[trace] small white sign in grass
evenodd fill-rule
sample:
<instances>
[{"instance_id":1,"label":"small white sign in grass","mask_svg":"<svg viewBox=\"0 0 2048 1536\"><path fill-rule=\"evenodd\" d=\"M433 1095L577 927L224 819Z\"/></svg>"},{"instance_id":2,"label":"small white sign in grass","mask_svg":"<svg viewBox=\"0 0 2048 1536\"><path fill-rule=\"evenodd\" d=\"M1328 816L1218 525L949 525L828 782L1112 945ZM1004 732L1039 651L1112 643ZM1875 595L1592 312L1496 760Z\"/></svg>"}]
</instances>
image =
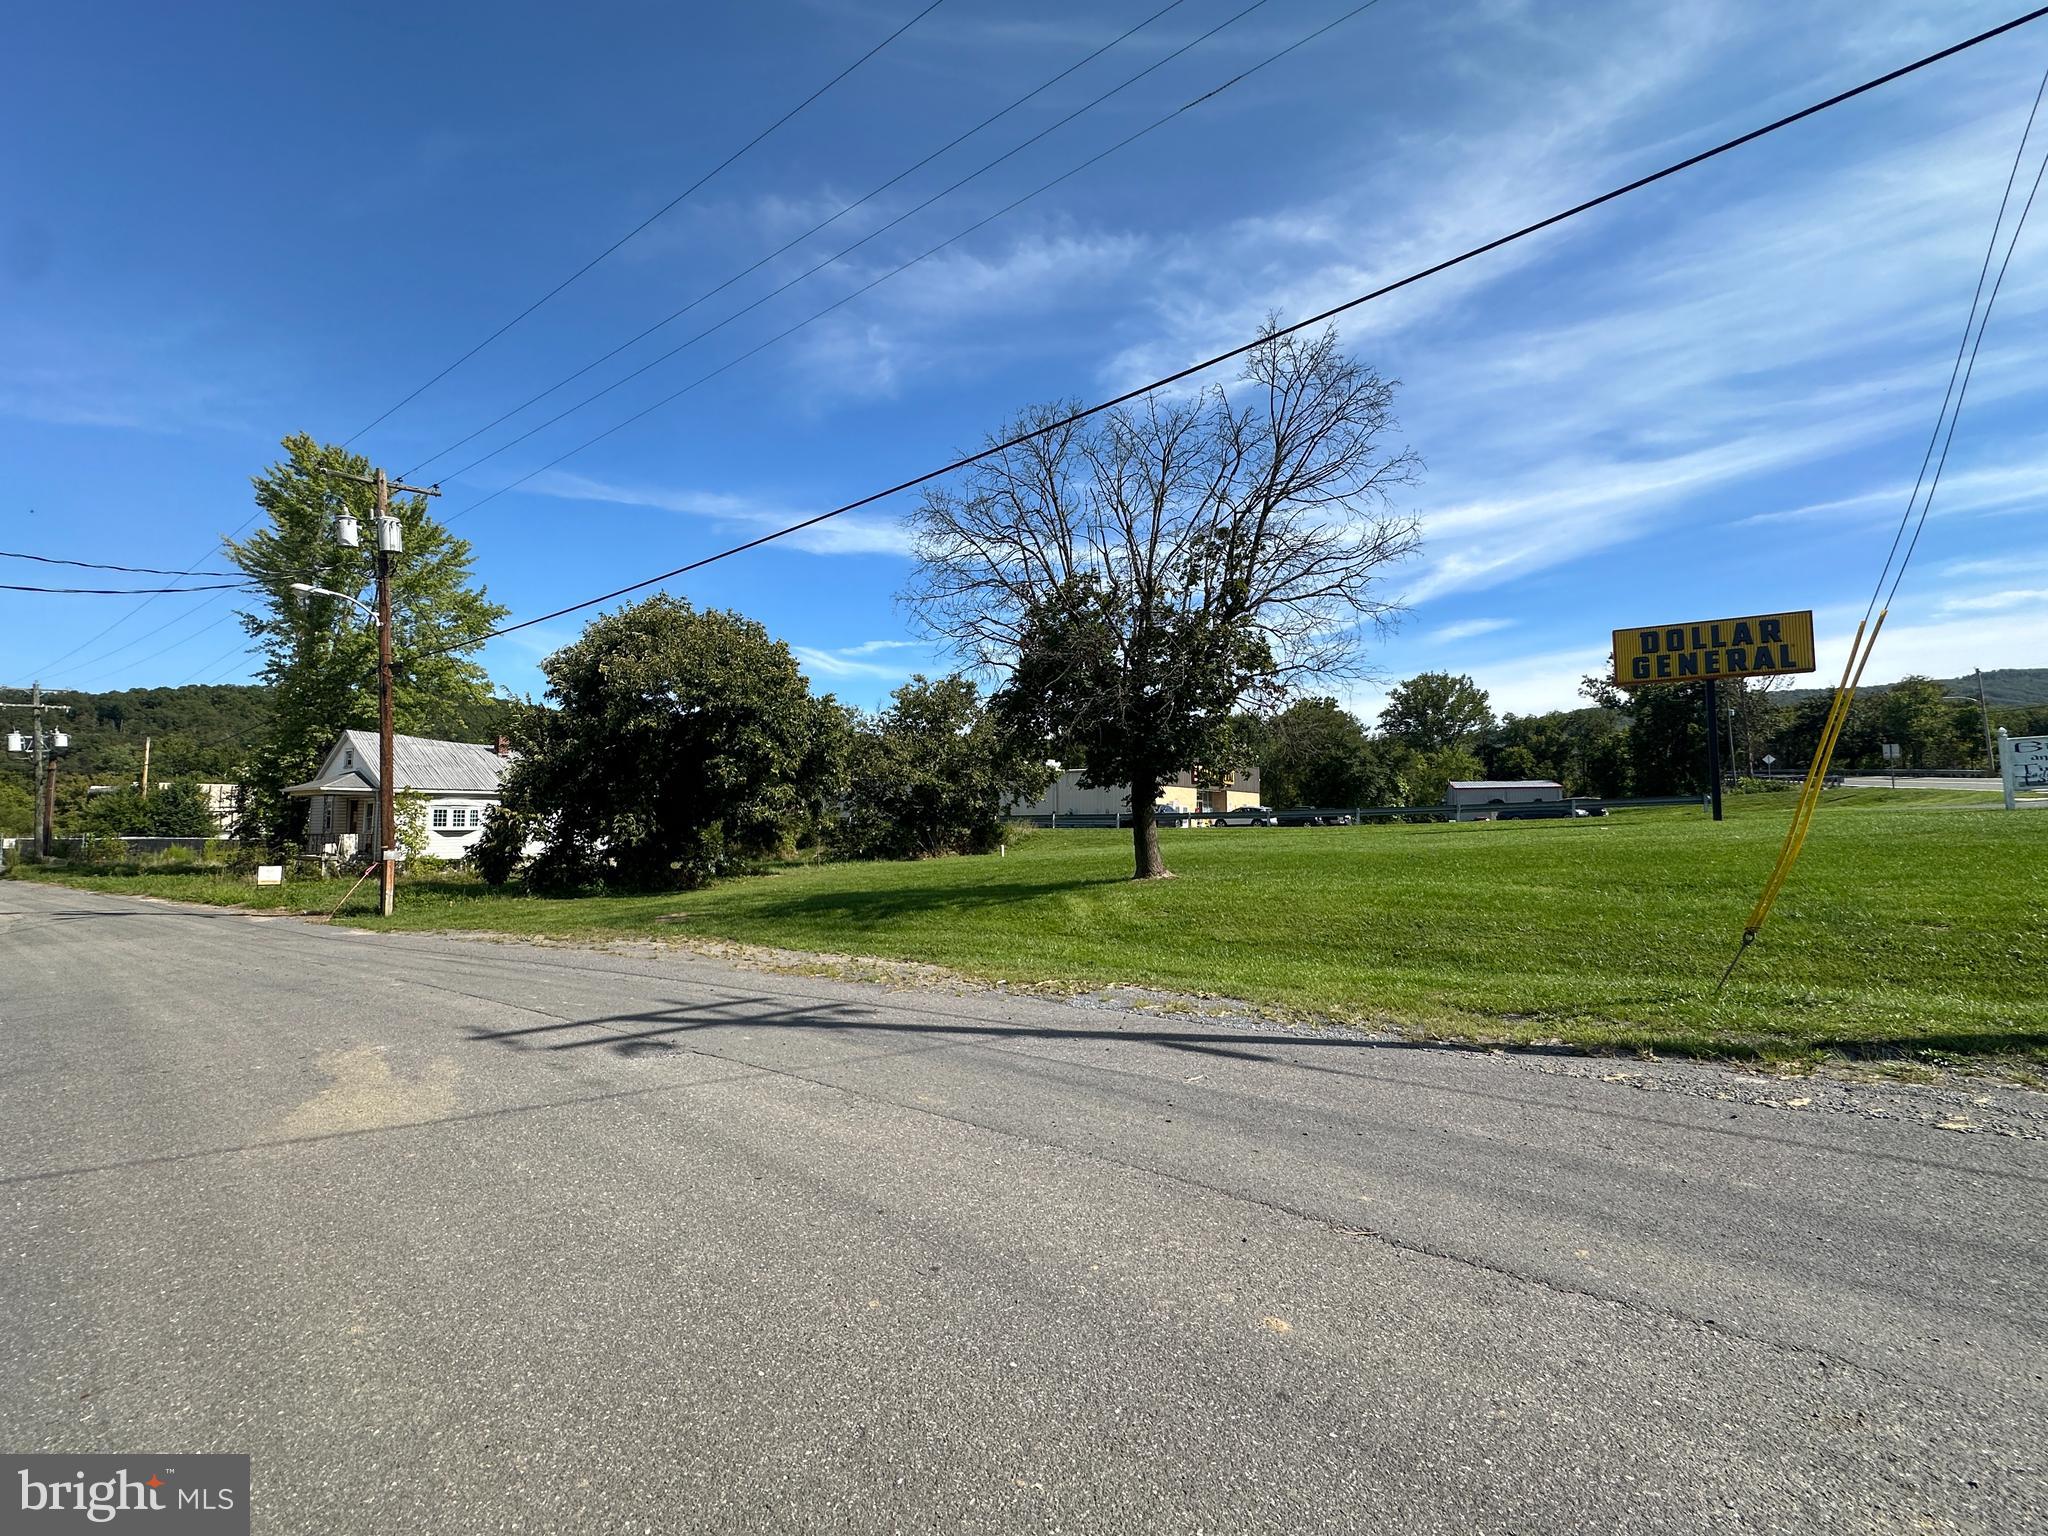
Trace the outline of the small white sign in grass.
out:
<instances>
[{"instance_id":1,"label":"small white sign in grass","mask_svg":"<svg viewBox=\"0 0 2048 1536\"><path fill-rule=\"evenodd\" d=\"M1998 749L2006 809L2015 809L2017 793L2048 788L2048 736L2010 737L2004 728L1999 728Z\"/></svg>"},{"instance_id":2,"label":"small white sign in grass","mask_svg":"<svg viewBox=\"0 0 2048 1536\"><path fill-rule=\"evenodd\" d=\"M256 871L256 882L258 886L271 885L281 885L284 880L284 869L282 865L259 865Z\"/></svg>"}]
</instances>

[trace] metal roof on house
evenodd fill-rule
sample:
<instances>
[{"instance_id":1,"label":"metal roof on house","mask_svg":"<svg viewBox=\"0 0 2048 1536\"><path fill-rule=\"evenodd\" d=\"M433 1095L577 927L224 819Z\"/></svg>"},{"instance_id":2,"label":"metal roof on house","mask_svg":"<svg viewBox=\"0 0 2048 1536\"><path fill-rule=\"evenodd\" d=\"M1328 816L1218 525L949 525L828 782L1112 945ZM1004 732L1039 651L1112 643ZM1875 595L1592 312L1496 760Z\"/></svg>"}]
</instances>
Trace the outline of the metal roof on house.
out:
<instances>
[{"instance_id":1,"label":"metal roof on house","mask_svg":"<svg viewBox=\"0 0 2048 1536\"><path fill-rule=\"evenodd\" d=\"M1493 790L1542 787L1551 788L1562 788L1561 782L1553 780L1519 780L1515 781L1449 781L1449 787L1454 790Z\"/></svg>"},{"instance_id":2,"label":"metal roof on house","mask_svg":"<svg viewBox=\"0 0 2048 1536\"><path fill-rule=\"evenodd\" d=\"M394 736L394 775L400 792L496 794L501 776L512 759L499 755L491 745L453 742L398 734ZM346 746L353 753L354 773L364 789L374 790L378 783L379 749L377 733L355 730L343 732L335 747ZM323 789L317 781L294 788L305 793L347 793L351 790L338 784L332 791Z\"/></svg>"},{"instance_id":3,"label":"metal roof on house","mask_svg":"<svg viewBox=\"0 0 2048 1536\"><path fill-rule=\"evenodd\" d=\"M316 779L288 787L284 792L288 796L308 797L321 794L367 795L374 792L374 786L361 775L353 772L347 772L324 779Z\"/></svg>"}]
</instances>

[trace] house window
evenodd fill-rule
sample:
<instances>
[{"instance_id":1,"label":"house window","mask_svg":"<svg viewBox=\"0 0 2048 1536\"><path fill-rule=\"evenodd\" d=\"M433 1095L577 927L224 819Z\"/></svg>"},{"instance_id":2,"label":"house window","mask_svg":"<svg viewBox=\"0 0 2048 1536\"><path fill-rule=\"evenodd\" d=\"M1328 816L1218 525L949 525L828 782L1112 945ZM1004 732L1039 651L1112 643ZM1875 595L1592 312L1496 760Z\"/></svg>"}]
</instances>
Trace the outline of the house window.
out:
<instances>
[{"instance_id":1,"label":"house window","mask_svg":"<svg viewBox=\"0 0 2048 1536\"><path fill-rule=\"evenodd\" d=\"M432 810L432 826L437 830L446 830L448 826L448 812L446 808L437 807Z\"/></svg>"}]
</instances>

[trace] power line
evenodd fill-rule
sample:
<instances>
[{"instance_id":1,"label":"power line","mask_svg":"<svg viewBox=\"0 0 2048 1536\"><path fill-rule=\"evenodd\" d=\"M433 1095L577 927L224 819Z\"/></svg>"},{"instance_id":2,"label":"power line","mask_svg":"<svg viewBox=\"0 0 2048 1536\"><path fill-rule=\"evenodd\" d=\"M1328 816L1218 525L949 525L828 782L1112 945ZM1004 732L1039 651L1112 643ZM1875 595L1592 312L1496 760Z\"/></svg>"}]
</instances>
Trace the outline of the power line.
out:
<instances>
[{"instance_id":1,"label":"power line","mask_svg":"<svg viewBox=\"0 0 2048 1536\"><path fill-rule=\"evenodd\" d=\"M961 133L857 199L846 204L764 256L562 379L403 472L402 478L410 478L436 460L474 440L665 327L713 297L880 196L910 176L1091 63L1180 6L1185 0L1173 0L1044 82ZM1181 48L1102 95L938 195L870 235L870 239L960 187L1188 50ZM831 259L836 261L858 248L856 244Z\"/></svg>"},{"instance_id":2,"label":"power line","mask_svg":"<svg viewBox=\"0 0 2048 1536\"><path fill-rule=\"evenodd\" d=\"M239 573L209 571L181 571L162 568L137 567L125 565L90 562L19 552L0 550L0 557L76 568L111 571L123 573L174 576L232 576Z\"/></svg>"},{"instance_id":3,"label":"power line","mask_svg":"<svg viewBox=\"0 0 2048 1536\"><path fill-rule=\"evenodd\" d=\"M188 623L209 607L224 600L222 593L209 598L126 641L118 642L79 661L72 670L72 676L90 675L91 671L110 659L132 650L181 624ZM234 617L233 612L219 617L177 642L181 644ZM131 617L155 598L151 597L125 617ZM117 621L99 634L104 635L124 621Z\"/></svg>"},{"instance_id":4,"label":"power line","mask_svg":"<svg viewBox=\"0 0 2048 1536\"><path fill-rule=\"evenodd\" d=\"M0 591L64 595L116 595L123 596L143 594L160 595L175 593L249 589L254 585L245 580L231 582L185 586L148 588L97 589L74 587L54 587L0 583Z\"/></svg>"},{"instance_id":5,"label":"power line","mask_svg":"<svg viewBox=\"0 0 2048 1536\"><path fill-rule=\"evenodd\" d=\"M2006 251L1983 308L1955 396L1954 408L1949 414L1947 432L1912 535L1885 597L1885 608L1889 607L1897 594L1925 526L1956 431L1986 329L2018 241L2048 169L2048 154L2044 154L2042 164L2036 173L2028 195L2014 223ZM2044 72L2041 90L2037 91L2034 107L2037 113L2043 91L2048 93L2048 72ZM2030 134L2035 115L2031 111L2027 125ZM1964 334L1967 339L1970 327L1967 321ZM1994 226L1993 245L1998 234ZM2004 203L1999 213L2002 221Z\"/></svg>"},{"instance_id":6,"label":"power line","mask_svg":"<svg viewBox=\"0 0 2048 1536\"><path fill-rule=\"evenodd\" d=\"M1197 96L925 250L904 261L628 417L463 508L447 520L451 523L696 389L803 330L860 297L936 255L1208 101L1377 4L1379 0L1364 0L1352 9ZM757 299L666 353L660 355L575 406L528 430L450 476L457 477L621 385L761 305L809 275L808 271ZM1255 0L1255 4L1231 18L1232 22L1267 1Z\"/></svg>"},{"instance_id":7,"label":"power line","mask_svg":"<svg viewBox=\"0 0 2048 1536\"><path fill-rule=\"evenodd\" d=\"M1721 975L1715 993L1725 988L1741 959L1757 939L1802 852L1827 779L1828 770L1868 664L1924 528L1955 435L1982 341L2016 246L2048 168L2047 152L2018 215L1988 298L1983 287L2044 93L2048 93L2048 71L2044 71L2004 188L1936 424L1900 524L1894 535L1864 617L1859 621L1794 810L1772 869L1745 923L1739 946ZM1899 557L1899 544L1924 481L1927 490L1903 556ZM1942 444L1931 482L1926 476L1936 440ZM1899 562L1888 592L1883 587L1896 556Z\"/></svg>"},{"instance_id":8,"label":"power line","mask_svg":"<svg viewBox=\"0 0 2048 1536\"><path fill-rule=\"evenodd\" d=\"M131 620L157 600L160 593L153 593L144 597L143 601L70 649L42 665L37 671L48 672L64 661L76 655ZM181 615L133 640L123 643L80 664L84 666L92 665L106 656L118 653L190 616L189 612ZM193 569L179 573L182 577L195 574L200 560L195 560ZM253 514L234 531L239 532L255 519ZM209 603L219 599L208 599Z\"/></svg>"},{"instance_id":9,"label":"power line","mask_svg":"<svg viewBox=\"0 0 2048 1536\"><path fill-rule=\"evenodd\" d=\"M1603 193L1293 323L1041 426L801 521L673 569L526 620L492 629L481 638L486 640L544 623L649 587L781 539L983 461L1040 436L1050 434L1243 355L1272 338L1307 329L1699 165L2047 16L2048 6L2043 6ZM415 654L438 654L455 646Z\"/></svg>"},{"instance_id":10,"label":"power line","mask_svg":"<svg viewBox=\"0 0 2048 1536\"><path fill-rule=\"evenodd\" d=\"M1867 625L1875 610L1919 497L1956 389L1998 239L2037 116L2044 91L2048 91L2048 72L2044 72L2042 84L2030 108L1987 243L1941 406L1913 486L1862 618Z\"/></svg>"},{"instance_id":11,"label":"power line","mask_svg":"<svg viewBox=\"0 0 2048 1536\"><path fill-rule=\"evenodd\" d=\"M79 664L69 675L81 681L99 677L107 677L121 670L128 663L122 662L110 667L101 664L178 623L189 621L211 606L222 601L224 595L217 595L190 609L175 620L159 626L136 641L126 642ZM176 640L159 648L159 654L167 654L172 648L184 646L240 617L238 611L231 609Z\"/></svg>"},{"instance_id":12,"label":"power line","mask_svg":"<svg viewBox=\"0 0 2048 1536\"><path fill-rule=\"evenodd\" d=\"M188 682L178 686L194 686L216 682L245 657L254 653L254 647L245 642L213 658L196 669Z\"/></svg>"},{"instance_id":13,"label":"power line","mask_svg":"<svg viewBox=\"0 0 2048 1536\"><path fill-rule=\"evenodd\" d=\"M501 326L345 440L345 448L433 386L557 296L806 109L936 9L945 0L931 0L905 22L676 195Z\"/></svg>"}]
</instances>

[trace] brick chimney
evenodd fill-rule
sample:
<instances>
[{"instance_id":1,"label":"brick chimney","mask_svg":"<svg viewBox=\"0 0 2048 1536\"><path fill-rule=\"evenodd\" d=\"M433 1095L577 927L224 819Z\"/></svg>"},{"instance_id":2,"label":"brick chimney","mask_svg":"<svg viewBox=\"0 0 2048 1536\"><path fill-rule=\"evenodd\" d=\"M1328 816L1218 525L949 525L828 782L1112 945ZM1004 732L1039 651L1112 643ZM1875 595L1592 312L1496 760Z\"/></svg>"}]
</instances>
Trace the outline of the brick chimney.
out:
<instances>
[{"instance_id":1,"label":"brick chimney","mask_svg":"<svg viewBox=\"0 0 2048 1536\"><path fill-rule=\"evenodd\" d=\"M507 737L501 734L496 737L494 748L496 755L503 757L509 757L511 753L510 743Z\"/></svg>"}]
</instances>

